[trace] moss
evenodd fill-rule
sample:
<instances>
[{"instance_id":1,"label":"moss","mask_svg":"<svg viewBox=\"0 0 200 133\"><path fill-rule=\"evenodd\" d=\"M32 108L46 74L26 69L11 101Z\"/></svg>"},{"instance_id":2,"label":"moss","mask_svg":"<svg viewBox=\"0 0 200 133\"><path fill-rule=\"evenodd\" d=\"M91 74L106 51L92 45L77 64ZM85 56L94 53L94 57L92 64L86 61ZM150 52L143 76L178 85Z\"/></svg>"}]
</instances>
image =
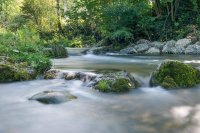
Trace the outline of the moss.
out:
<instances>
[{"instance_id":1,"label":"moss","mask_svg":"<svg viewBox=\"0 0 200 133\"><path fill-rule=\"evenodd\" d=\"M109 81L104 80L100 80L97 84L96 86L95 84L95 89L96 89L102 92L109 92L110 90L110 85Z\"/></svg>"},{"instance_id":2,"label":"moss","mask_svg":"<svg viewBox=\"0 0 200 133\"><path fill-rule=\"evenodd\" d=\"M29 80L34 78L34 75L30 74L25 68L23 68L18 65L12 64L1 64L0 67L0 82L4 82L19 81Z\"/></svg>"},{"instance_id":3,"label":"moss","mask_svg":"<svg viewBox=\"0 0 200 133\"><path fill-rule=\"evenodd\" d=\"M132 84L130 83L129 79L124 78L120 78L118 79L117 79L113 82L112 87L111 87L113 92L123 92L128 91L132 88Z\"/></svg>"},{"instance_id":4,"label":"moss","mask_svg":"<svg viewBox=\"0 0 200 133\"><path fill-rule=\"evenodd\" d=\"M95 89L96 89L102 92L115 92L119 93L120 92L124 92L129 91L132 87L132 85L129 79L123 78L117 78L119 79L111 80L100 80L97 84L96 86L95 84Z\"/></svg>"},{"instance_id":5,"label":"moss","mask_svg":"<svg viewBox=\"0 0 200 133\"><path fill-rule=\"evenodd\" d=\"M200 75L198 70L191 66L177 61L169 61L161 64L160 69L155 72L154 73L152 79L151 78L152 85L160 85L165 88L187 88L192 87L200 83L199 75Z\"/></svg>"},{"instance_id":6,"label":"moss","mask_svg":"<svg viewBox=\"0 0 200 133\"><path fill-rule=\"evenodd\" d=\"M171 76L166 76L163 81L161 85L162 86L165 88L169 89L170 88L177 88L177 85L173 78L169 77Z\"/></svg>"}]
</instances>

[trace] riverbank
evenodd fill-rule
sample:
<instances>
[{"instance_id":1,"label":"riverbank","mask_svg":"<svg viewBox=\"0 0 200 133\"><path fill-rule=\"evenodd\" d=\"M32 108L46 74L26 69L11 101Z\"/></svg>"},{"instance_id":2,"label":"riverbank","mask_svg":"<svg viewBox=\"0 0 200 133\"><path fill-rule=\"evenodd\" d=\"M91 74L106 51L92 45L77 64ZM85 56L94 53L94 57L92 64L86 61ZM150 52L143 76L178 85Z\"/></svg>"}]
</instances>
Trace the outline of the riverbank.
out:
<instances>
[{"instance_id":1,"label":"riverbank","mask_svg":"<svg viewBox=\"0 0 200 133\"><path fill-rule=\"evenodd\" d=\"M113 49L113 47L109 46L103 46L101 45L98 47L91 48L88 52L89 53L100 55L103 55L109 53L121 54L121 55L125 54L136 55L161 55L165 54L186 55L200 55L200 41L185 38L175 41L176 40L172 40L165 42L156 41L152 42L149 41L144 39L138 40L138 41L127 46L126 47L119 50Z\"/></svg>"}]
</instances>

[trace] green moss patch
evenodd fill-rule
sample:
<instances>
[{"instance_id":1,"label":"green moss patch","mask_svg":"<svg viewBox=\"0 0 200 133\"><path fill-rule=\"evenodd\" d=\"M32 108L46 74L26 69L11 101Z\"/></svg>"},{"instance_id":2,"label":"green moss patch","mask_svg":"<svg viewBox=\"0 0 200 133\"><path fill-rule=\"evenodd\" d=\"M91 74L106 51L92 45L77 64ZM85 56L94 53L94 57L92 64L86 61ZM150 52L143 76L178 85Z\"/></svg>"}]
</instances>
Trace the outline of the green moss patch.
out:
<instances>
[{"instance_id":1,"label":"green moss patch","mask_svg":"<svg viewBox=\"0 0 200 133\"><path fill-rule=\"evenodd\" d=\"M95 89L96 89L102 92L109 92L111 89L110 85L110 81L102 80L100 80L97 84L96 86L95 84Z\"/></svg>"},{"instance_id":2,"label":"green moss patch","mask_svg":"<svg viewBox=\"0 0 200 133\"><path fill-rule=\"evenodd\" d=\"M187 88L192 87L200 83L200 71L189 65L176 61L169 61L162 63L158 70L155 71L152 75L150 82L151 86L155 86L159 85L165 88Z\"/></svg>"},{"instance_id":3,"label":"green moss patch","mask_svg":"<svg viewBox=\"0 0 200 133\"><path fill-rule=\"evenodd\" d=\"M116 79L112 84L112 88L111 86L113 92L123 92L128 91L133 87L132 84L129 79L123 78L118 78L120 79Z\"/></svg>"},{"instance_id":4,"label":"green moss patch","mask_svg":"<svg viewBox=\"0 0 200 133\"><path fill-rule=\"evenodd\" d=\"M111 72L104 71L100 71L103 72L101 78L100 76L100 80L94 85L94 88L102 92L115 92L117 93L129 91L131 89L132 89L136 88L140 86L139 84L131 74L125 71L109 71Z\"/></svg>"}]
</instances>

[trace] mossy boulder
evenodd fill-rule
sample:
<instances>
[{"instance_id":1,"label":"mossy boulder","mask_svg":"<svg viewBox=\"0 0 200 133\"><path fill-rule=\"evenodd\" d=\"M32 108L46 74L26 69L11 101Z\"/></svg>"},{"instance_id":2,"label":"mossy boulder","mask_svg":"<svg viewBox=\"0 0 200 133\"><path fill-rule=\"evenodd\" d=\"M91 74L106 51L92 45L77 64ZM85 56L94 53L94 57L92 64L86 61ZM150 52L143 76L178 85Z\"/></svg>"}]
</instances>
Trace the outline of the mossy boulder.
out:
<instances>
[{"instance_id":1,"label":"mossy boulder","mask_svg":"<svg viewBox=\"0 0 200 133\"><path fill-rule=\"evenodd\" d=\"M118 92L116 93L122 92L126 92L130 90L131 89L137 88L139 85L139 84L131 74L130 74L125 71L119 71L121 72L104 73L101 77L97 77L99 78L95 84L94 85L94 89L98 90L102 92Z\"/></svg>"},{"instance_id":2,"label":"mossy boulder","mask_svg":"<svg viewBox=\"0 0 200 133\"><path fill-rule=\"evenodd\" d=\"M19 64L7 62L3 64L0 64L0 81L1 83L4 82L21 81L29 80L32 79L36 78L36 74L35 74L34 70L30 69L26 64L27 63L21 63Z\"/></svg>"},{"instance_id":3,"label":"mossy boulder","mask_svg":"<svg viewBox=\"0 0 200 133\"><path fill-rule=\"evenodd\" d=\"M150 86L162 86L162 87L167 89L174 88L189 88L194 86L200 83L200 71L197 69L189 65L182 63L178 61L164 61L154 73L153 71L150 81Z\"/></svg>"}]
</instances>

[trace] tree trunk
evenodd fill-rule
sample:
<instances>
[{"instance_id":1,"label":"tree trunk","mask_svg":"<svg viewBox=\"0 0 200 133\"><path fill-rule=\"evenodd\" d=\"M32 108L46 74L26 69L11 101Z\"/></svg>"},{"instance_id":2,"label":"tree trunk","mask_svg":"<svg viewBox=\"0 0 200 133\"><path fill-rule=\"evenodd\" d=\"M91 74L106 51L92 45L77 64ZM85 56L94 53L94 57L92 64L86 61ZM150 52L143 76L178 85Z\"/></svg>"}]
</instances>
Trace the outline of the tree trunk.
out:
<instances>
[{"instance_id":1,"label":"tree trunk","mask_svg":"<svg viewBox=\"0 0 200 133\"><path fill-rule=\"evenodd\" d=\"M177 13L180 1L181 0L175 0L174 7L174 18L175 18Z\"/></svg>"},{"instance_id":2,"label":"tree trunk","mask_svg":"<svg viewBox=\"0 0 200 133\"><path fill-rule=\"evenodd\" d=\"M65 21L67 18L67 16L65 15L67 11L67 0L63 0L63 8Z\"/></svg>"},{"instance_id":3,"label":"tree trunk","mask_svg":"<svg viewBox=\"0 0 200 133\"><path fill-rule=\"evenodd\" d=\"M61 19L60 6L60 0L56 0L57 6L56 5L57 13L57 21L58 31L61 33L63 33L61 23Z\"/></svg>"},{"instance_id":4,"label":"tree trunk","mask_svg":"<svg viewBox=\"0 0 200 133\"><path fill-rule=\"evenodd\" d=\"M161 17L162 13L161 12L161 7L160 0L155 0L155 9L157 17Z\"/></svg>"}]
</instances>

